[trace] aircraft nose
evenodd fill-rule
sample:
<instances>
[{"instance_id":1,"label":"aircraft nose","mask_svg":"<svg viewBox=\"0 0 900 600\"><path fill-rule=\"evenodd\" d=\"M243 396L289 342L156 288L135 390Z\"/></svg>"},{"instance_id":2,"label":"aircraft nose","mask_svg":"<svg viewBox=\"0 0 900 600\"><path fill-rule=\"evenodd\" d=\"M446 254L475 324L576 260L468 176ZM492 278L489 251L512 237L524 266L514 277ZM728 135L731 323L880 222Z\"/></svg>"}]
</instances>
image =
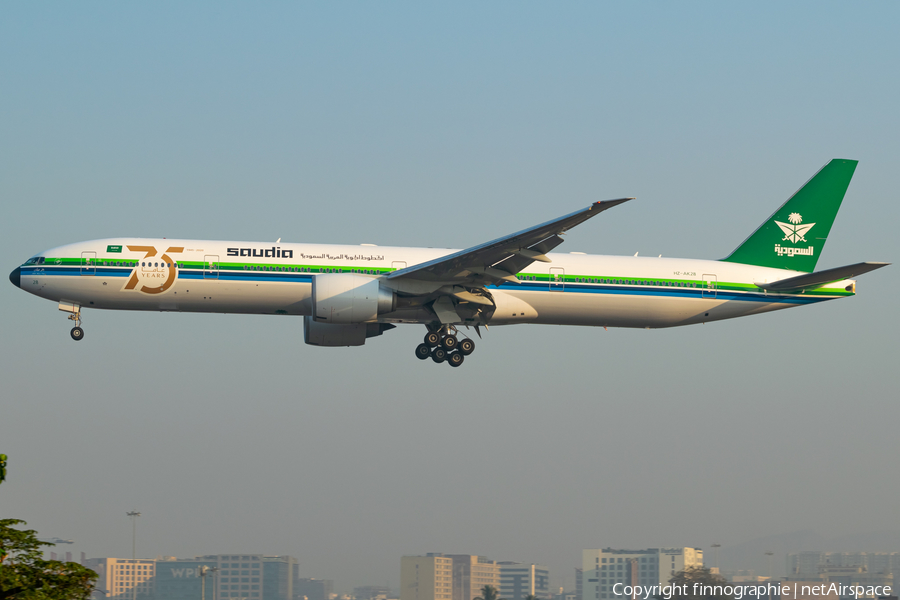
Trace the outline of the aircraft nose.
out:
<instances>
[{"instance_id":1,"label":"aircraft nose","mask_svg":"<svg viewBox=\"0 0 900 600\"><path fill-rule=\"evenodd\" d=\"M9 276L10 281L17 287L22 287L20 286L21 276L21 271L20 267L18 267L12 271Z\"/></svg>"}]
</instances>

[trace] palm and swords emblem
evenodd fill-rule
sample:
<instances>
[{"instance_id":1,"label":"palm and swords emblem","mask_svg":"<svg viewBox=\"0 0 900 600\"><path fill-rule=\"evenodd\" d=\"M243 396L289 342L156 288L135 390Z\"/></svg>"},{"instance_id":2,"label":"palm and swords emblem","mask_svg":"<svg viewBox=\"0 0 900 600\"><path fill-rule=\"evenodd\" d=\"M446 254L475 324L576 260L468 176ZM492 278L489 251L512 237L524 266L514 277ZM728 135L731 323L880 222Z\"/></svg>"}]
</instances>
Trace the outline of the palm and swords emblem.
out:
<instances>
[{"instance_id":1,"label":"palm and swords emblem","mask_svg":"<svg viewBox=\"0 0 900 600\"><path fill-rule=\"evenodd\" d=\"M816 223L802 224L802 216L797 212L789 214L788 219L791 223L775 222L785 235L782 241L790 241L791 243L806 242L805 236Z\"/></svg>"}]
</instances>

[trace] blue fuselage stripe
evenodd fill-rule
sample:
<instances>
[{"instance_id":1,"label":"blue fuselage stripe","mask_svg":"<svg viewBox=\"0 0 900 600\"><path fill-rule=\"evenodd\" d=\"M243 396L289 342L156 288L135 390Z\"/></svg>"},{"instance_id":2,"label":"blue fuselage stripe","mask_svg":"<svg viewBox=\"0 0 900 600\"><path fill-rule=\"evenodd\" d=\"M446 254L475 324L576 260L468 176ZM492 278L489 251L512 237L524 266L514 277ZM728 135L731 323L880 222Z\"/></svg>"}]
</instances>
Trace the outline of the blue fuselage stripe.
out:
<instances>
[{"instance_id":1,"label":"blue fuselage stripe","mask_svg":"<svg viewBox=\"0 0 900 600\"><path fill-rule=\"evenodd\" d=\"M757 292L738 292L720 289L710 290L703 288L679 288L671 287L570 283L550 285L546 282L532 282L524 281L520 283L504 283L491 287L508 291L530 291L534 292L645 296L680 298L697 298L752 302L802 304L809 304L834 298L833 296L779 296ZM178 270L178 277L188 280L305 283L311 282L315 274L307 273L256 271L235 271L221 270L217 272L183 268ZM133 272L133 268L109 267L71 267L44 265L39 267L21 266L21 277L68 276L87 276L128 278Z\"/></svg>"}]
</instances>

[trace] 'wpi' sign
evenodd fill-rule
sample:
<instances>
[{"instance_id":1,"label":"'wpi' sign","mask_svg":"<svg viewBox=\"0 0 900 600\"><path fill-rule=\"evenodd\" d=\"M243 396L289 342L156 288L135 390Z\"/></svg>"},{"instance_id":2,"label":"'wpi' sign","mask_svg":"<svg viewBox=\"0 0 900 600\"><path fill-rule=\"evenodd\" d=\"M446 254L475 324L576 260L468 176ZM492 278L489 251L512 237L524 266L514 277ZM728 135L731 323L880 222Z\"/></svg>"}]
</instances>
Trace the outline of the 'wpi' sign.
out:
<instances>
[{"instance_id":1,"label":"'wpi' sign","mask_svg":"<svg viewBox=\"0 0 900 600\"><path fill-rule=\"evenodd\" d=\"M199 569L191 568L184 568L178 569L172 568L171 573L173 578L184 578L199 577Z\"/></svg>"}]
</instances>

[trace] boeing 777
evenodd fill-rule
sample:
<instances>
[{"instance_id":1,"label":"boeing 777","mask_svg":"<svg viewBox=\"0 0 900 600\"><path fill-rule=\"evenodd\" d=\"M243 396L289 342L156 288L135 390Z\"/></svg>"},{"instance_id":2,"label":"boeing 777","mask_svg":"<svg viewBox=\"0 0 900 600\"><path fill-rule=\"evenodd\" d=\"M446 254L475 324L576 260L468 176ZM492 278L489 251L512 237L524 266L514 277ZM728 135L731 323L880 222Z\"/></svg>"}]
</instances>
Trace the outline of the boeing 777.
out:
<instances>
[{"instance_id":1,"label":"boeing 777","mask_svg":"<svg viewBox=\"0 0 900 600\"><path fill-rule=\"evenodd\" d=\"M457 367L474 351L475 341L460 332L460 327L473 328L524 323L613 327L662 328L723 320L851 296L857 291L853 278L889 263L867 262L814 271L858 161L837 159L830 161L725 259L709 260L552 253L568 230L632 198L598 201L581 210L465 250L340 245L120 238L74 243L38 253L12 272L9 279L22 290L53 301L75 322L70 337L83 340L82 308L288 315L303 316L305 343L317 346L359 346L399 324L423 324L428 331L415 350L416 357Z\"/></svg>"}]
</instances>

